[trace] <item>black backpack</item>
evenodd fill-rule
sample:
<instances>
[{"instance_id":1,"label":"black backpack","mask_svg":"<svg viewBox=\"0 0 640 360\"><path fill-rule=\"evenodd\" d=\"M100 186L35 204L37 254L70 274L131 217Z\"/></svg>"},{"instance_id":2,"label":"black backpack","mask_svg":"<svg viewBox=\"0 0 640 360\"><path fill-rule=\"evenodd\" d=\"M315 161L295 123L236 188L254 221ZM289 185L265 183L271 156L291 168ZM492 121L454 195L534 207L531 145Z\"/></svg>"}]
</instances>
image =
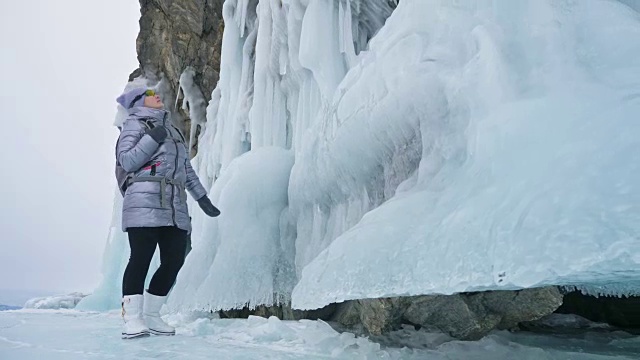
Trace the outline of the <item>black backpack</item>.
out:
<instances>
[{"instance_id":1,"label":"black backpack","mask_svg":"<svg viewBox=\"0 0 640 360\"><path fill-rule=\"evenodd\" d=\"M119 190L123 197L125 193L128 185L127 182L130 174L123 169L118 160L117 148L119 141L119 137L116 143L116 159L115 174ZM138 120L143 122L148 130L155 128L153 124L149 118L143 118ZM122 129L119 127L120 131Z\"/></svg>"}]
</instances>

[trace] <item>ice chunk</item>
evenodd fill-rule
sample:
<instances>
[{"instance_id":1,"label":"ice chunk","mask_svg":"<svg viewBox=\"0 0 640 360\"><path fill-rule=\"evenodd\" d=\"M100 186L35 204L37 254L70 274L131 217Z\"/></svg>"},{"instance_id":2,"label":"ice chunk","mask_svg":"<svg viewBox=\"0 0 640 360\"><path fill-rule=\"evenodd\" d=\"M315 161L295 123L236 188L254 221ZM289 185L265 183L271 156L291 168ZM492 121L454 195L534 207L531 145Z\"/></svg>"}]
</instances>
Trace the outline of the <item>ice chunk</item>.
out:
<instances>
[{"instance_id":1,"label":"ice chunk","mask_svg":"<svg viewBox=\"0 0 640 360\"><path fill-rule=\"evenodd\" d=\"M203 214L198 211L192 215L203 224L193 242L193 249L178 277L177 284L170 297L170 307L178 309L195 309L218 310L277 303L289 294L293 286L291 278L293 257L293 244L284 243L281 228L281 218L286 215L288 200L287 191L293 155L289 150L273 147L264 147L245 154L234 160L213 187L211 194L212 201L221 209L220 217L203 219Z\"/></svg>"},{"instance_id":2,"label":"ice chunk","mask_svg":"<svg viewBox=\"0 0 640 360\"><path fill-rule=\"evenodd\" d=\"M72 309L87 295L80 293L70 293L70 294L50 296L31 299L26 302L23 307L26 309Z\"/></svg>"}]
</instances>

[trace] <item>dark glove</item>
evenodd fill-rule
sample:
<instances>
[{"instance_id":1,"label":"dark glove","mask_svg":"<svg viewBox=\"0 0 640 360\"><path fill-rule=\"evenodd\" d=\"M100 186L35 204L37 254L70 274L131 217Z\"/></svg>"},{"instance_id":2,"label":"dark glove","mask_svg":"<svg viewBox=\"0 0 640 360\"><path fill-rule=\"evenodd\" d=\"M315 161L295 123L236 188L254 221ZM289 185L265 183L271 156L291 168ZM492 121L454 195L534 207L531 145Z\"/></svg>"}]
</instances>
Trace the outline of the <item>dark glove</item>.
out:
<instances>
[{"instance_id":1,"label":"dark glove","mask_svg":"<svg viewBox=\"0 0 640 360\"><path fill-rule=\"evenodd\" d=\"M216 217L220 215L220 210L215 207L211 202L209 198L205 195L197 201L199 205L206 215L210 216L211 217Z\"/></svg>"},{"instance_id":2,"label":"dark glove","mask_svg":"<svg viewBox=\"0 0 640 360\"><path fill-rule=\"evenodd\" d=\"M165 128L162 126L157 126L149 130L147 130L147 134L149 135L159 144L163 142L167 136L167 132Z\"/></svg>"}]
</instances>

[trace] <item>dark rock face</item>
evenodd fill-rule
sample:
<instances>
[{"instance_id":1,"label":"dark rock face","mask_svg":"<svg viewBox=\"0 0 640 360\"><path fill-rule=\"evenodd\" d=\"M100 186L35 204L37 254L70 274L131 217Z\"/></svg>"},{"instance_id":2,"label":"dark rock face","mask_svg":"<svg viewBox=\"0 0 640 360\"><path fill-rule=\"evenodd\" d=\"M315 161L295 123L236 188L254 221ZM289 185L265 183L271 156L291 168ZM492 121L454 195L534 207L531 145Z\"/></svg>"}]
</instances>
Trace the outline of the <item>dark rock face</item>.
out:
<instances>
[{"instance_id":1,"label":"dark rock face","mask_svg":"<svg viewBox=\"0 0 640 360\"><path fill-rule=\"evenodd\" d=\"M163 0L140 0L141 9L140 32L137 38L137 51L140 68L132 73L130 79L142 75L152 81L165 80L161 92L167 105L172 106L177 94L180 75L189 66L195 71L194 82L201 92L204 98L208 102L219 78L222 36L224 27L222 12L223 0L183 0L179 1ZM177 125L186 131L189 126L188 114L180 109L172 109Z\"/></svg>"},{"instance_id":2,"label":"dark rock face","mask_svg":"<svg viewBox=\"0 0 640 360\"><path fill-rule=\"evenodd\" d=\"M211 93L216 85L219 78L222 36L224 25L222 18L222 8L223 0L185 0L181 1L161 0L141 0L140 32L137 39L137 50L139 62L144 75L151 79L164 75L173 86L177 85L181 73L189 65L196 71L195 82L200 88L206 100L210 100Z\"/></svg>"},{"instance_id":3,"label":"dark rock face","mask_svg":"<svg viewBox=\"0 0 640 360\"><path fill-rule=\"evenodd\" d=\"M495 328L499 324L501 317L499 313L494 313L487 310L477 298L470 301L465 295L455 295L451 296L428 296L418 297L407 310L404 317L410 322L431 329L438 330L460 339L478 339L485 335Z\"/></svg>"},{"instance_id":4,"label":"dark rock face","mask_svg":"<svg viewBox=\"0 0 640 360\"><path fill-rule=\"evenodd\" d=\"M394 330L402 323L403 315L407 308L411 303L412 298L406 297L399 297L395 298L365 299L344 302L337 305L337 309L332 319L342 325L357 332L377 335Z\"/></svg>"},{"instance_id":5,"label":"dark rock face","mask_svg":"<svg viewBox=\"0 0 640 360\"><path fill-rule=\"evenodd\" d=\"M495 291L449 295L422 296L348 301L339 305L333 319L346 327L358 329L361 325L363 331L372 335L376 335L399 328L403 322L443 332L460 339L473 340L481 338L494 329L515 329L520 322L536 320L554 312L562 303L563 296L555 286L546 288L528 289L517 291Z\"/></svg>"},{"instance_id":6,"label":"dark rock face","mask_svg":"<svg viewBox=\"0 0 640 360\"><path fill-rule=\"evenodd\" d=\"M640 329L640 297L626 297L622 298L612 297L597 297L585 295L577 291L566 294L563 305L557 311L557 313L568 314L576 314L595 322L606 323L622 328L633 329Z\"/></svg>"},{"instance_id":7,"label":"dark rock face","mask_svg":"<svg viewBox=\"0 0 640 360\"><path fill-rule=\"evenodd\" d=\"M515 329L520 322L540 319L541 318L552 313L562 304L563 296L557 287L545 287L547 288L526 289L518 291L494 291L479 293L468 296L467 301L474 308L484 309L487 316L498 314L501 318L497 326L498 329Z\"/></svg>"}]
</instances>

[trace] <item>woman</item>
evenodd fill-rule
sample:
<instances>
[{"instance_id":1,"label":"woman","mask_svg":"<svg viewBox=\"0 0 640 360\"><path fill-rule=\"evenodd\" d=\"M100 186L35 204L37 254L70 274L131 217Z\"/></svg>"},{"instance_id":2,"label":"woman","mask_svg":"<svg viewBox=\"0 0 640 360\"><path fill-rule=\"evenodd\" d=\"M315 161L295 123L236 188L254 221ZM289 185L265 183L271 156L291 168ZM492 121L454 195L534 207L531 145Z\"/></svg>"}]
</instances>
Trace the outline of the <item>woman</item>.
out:
<instances>
[{"instance_id":1,"label":"woman","mask_svg":"<svg viewBox=\"0 0 640 360\"><path fill-rule=\"evenodd\" d=\"M128 91L118 97L117 102L128 110L129 115L124 123L116 148L117 163L127 174L123 185L124 193L122 219L123 231L128 232L131 255L123 277L122 315L125 322L122 338L132 338L151 334L162 335L175 335L175 329L162 321L159 313L184 261L188 237L191 227L186 201L186 190L192 195L206 214L213 217L220 215L219 209L213 206L190 163L183 136L172 124L160 98L153 90L139 88ZM144 291L144 282L157 245L160 249L161 265L153 276L148 289Z\"/></svg>"}]
</instances>

